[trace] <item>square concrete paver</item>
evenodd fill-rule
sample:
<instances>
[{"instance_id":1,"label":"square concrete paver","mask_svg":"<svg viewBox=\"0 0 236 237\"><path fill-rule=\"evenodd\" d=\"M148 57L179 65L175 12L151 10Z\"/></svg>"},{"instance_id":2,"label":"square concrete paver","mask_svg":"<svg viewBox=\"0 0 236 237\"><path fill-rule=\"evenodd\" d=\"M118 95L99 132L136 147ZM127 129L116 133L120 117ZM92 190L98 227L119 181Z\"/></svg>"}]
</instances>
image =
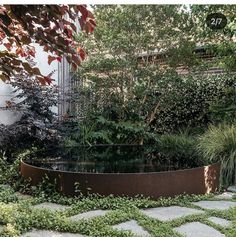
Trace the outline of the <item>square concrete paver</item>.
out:
<instances>
[{"instance_id":1,"label":"square concrete paver","mask_svg":"<svg viewBox=\"0 0 236 237\"><path fill-rule=\"evenodd\" d=\"M225 219L216 217L210 217L207 219L214 223L223 227L228 227L231 223L232 222Z\"/></svg>"},{"instance_id":2,"label":"square concrete paver","mask_svg":"<svg viewBox=\"0 0 236 237\"><path fill-rule=\"evenodd\" d=\"M146 237L151 235L147 232L147 231L143 229L143 227L138 224L135 220L131 220L126 222L125 222L112 226L112 228L120 231L131 231L131 233L136 235L139 236Z\"/></svg>"},{"instance_id":3,"label":"square concrete paver","mask_svg":"<svg viewBox=\"0 0 236 237\"><path fill-rule=\"evenodd\" d=\"M202 208L209 209L222 210L226 210L230 208L230 207L234 207L236 206L236 202L228 201L201 201L197 202L194 202L193 204L198 206Z\"/></svg>"},{"instance_id":4,"label":"square concrete paver","mask_svg":"<svg viewBox=\"0 0 236 237\"><path fill-rule=\"evenodd\" d=\"M69 217L69 219L73 221L77 221L83 219L87 219L100 216L104 216L108 211L109 210L93 210L91 211L90 211L82 213Z\"/></svg>"},{"instance_id":5,"label":"square concrete paver","mask_svg":"<svg viewBox=\"0 0 236 237\"><path fill-rule=\"evenodd\" d=\"M7 184L0 184L0 191L7 190L7 189L11 189L11 186Z\"/></svg>"},{"instance_id":6,"label":"square concrete paver","mask_svg":"<svg viewBox=\"0 0 236 237\"><path fill-rule=\"evenodd\" d=\"M226 236L215 229L211 227L206 225L199 222L190 222L192 223L188 223L174 229L177 232L185 236L186 237L224 237Z\"/></svg>"},{"instance_id":7,"label":"square concrete paver","mask_svg":"<svg viewBox=\"0 0 236 237\"><path fill-rule=\"evenodd\" d=\"M21 199L28 199L32 198L32 196L27 194L23 194L19 192L14 193Z\"/></svg>"},{"instance_id":8,"label":"square concrete paver","mask_svg":"<svg viewBox=\"0 0 236 237\"><path fill-rule=\"evenodd\" d=\"M26 234L21 235L21 237L83 237L82 235L78 234L66 233L62 233L53 231L41 230L33 230L33 231L25 233Z\"/></svg>"},{"instance_id":9,"label":"square concrete paver","mask_svg":"<svg viewBox=\"0 0 236 237\"><path fill-rule=\"evenodd\" d=\"M233 199L236 194L231 192L223 192L223 193L216 196L214 197L218 198L222 199L220 198L225 199Z\"/></svg>"},{"instance_id":10,"label":"square concrete paver","mask_svg":"<svg viewBox=\"0 0 236 237\"><path fill-rule=\"evenodd\" d=\"M140 211L144 214L150 217L158 219L162 221L170 221L177 218L183 217L189 215L197 214L201 214L204 213L203 211L190 208L175 206L171 206L169 207L163 207L153 208L142 210Z\"/></svg>"},{"instance_id":11,"label":"square concrete paver","mask_svg":"<svg viewBox=\"0 0 236 237\"><path fill-rule=\"evenodd\" d=\"M33 206L34 209L48 209L52 211L63 211L71 207L63 205L52 203L46 202L44 203L43 203L36 205Z\"/></svg>"},{"instance_id":12,"label":"square concrete paver","mask_svg":"<svg viewBox=\"0 0 236 237\"><path fill-rule=\"evenodd\" d=\"M236 193L236 185L232 185L234 186L229 186L227 189L227 191Z\"/></svg>"}]
</instances>

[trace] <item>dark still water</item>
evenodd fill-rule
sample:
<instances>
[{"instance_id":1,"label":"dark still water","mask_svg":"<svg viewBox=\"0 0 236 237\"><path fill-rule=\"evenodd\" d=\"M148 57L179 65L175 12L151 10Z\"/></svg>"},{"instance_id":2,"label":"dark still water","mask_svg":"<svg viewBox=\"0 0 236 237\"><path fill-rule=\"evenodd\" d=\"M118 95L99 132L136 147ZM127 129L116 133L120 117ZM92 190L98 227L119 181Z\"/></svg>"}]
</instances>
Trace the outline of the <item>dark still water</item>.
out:
<instances>
[{"instance_id":1,"label":"dark still water","mask_svg":"<svg viewBox=\"0 0 236 237\"><path fill-rule=\"evenodd\" d=\"M193 168L199 166L199 164L189 157L188 159L179 157L177 158L169 158L157 151L159 148L148 146L108 145L110 146L95 146L89 147L81 146L69 148L60 148L37 152L30 159L25 162L27 163L39 167L55 170L74 172L106 173L135 173L152 172L176 170L180 169Z\"/></svg>"}]
</instances>

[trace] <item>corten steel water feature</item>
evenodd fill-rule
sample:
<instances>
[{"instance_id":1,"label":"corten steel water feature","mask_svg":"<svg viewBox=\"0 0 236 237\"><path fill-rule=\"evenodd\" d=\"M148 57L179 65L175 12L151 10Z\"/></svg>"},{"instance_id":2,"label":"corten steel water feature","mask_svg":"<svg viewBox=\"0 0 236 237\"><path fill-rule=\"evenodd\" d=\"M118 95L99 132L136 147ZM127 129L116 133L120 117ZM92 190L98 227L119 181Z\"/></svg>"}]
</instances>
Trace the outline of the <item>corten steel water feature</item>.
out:
<instances>
[{"instance_id":1,"label":"corten steel water feature","mask_svg":"<svg viewBox=\"0 0 236 237\"><path fill-rule=\"evenodd\" d=\"M72 196L76 195L76 183L80 183L78 187L83 194L94 193L106 196L112 194L116 196L120 196L123 195L133 197L137 195L142 195L146 197L157 198L161 196L164 197L171 197L182 194L204 194L217 191L219 187L220 163L217 163L206 166L195 168L171 171L142 173L100 173L78 172L71 172L47 169L29 164L22 159L20 167L21 174L24 178L29 180L34 185L40 183L47 174L50 181L55 182L59 191L68 196Z\"/></svg>"}]
</instances>

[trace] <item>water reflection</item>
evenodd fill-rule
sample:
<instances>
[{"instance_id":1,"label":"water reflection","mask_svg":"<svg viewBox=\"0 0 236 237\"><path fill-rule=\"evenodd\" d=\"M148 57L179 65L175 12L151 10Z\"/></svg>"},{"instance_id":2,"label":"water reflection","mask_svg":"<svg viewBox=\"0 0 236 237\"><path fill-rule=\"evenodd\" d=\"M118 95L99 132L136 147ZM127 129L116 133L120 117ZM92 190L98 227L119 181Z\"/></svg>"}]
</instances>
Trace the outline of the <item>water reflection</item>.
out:
<instances>
[{"instance_id":1,"label":"water reflection","mask_svg":"<svg viewBox=\"0 0 236 237\"><path fill-rule=\"evenodd\" d=\"M199 164L196 163L191 159L182 158L170 159L159 152L157 147L145 146L130 146L116 145L114 146L103 146L83 147L57 148L39 152L32 157L30 161L26 162L36 166L54 170L77 172L106 173L134 173L151 172L166 171L197 167Z\"/></svg>"}]
</instances>

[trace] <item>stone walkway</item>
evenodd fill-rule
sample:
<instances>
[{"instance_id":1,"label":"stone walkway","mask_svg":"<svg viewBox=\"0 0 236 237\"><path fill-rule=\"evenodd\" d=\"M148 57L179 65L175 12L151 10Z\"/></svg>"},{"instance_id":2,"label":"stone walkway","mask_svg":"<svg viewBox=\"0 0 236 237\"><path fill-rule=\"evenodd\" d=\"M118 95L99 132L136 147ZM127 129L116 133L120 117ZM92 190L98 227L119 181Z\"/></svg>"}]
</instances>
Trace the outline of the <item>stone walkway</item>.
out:
<instances>
[{"instance_id":1,"label":"stone walkway","mask_svg":"<svg viewBox=\"0 0 236 237\"><path fill-rule=\"evenodd\" d=\"M145 230L134 220L129 220L131 221L124 222L117 225L114 225L113 228L120 231L127 230L131 231L132 233L137 235L140 236L147 237L145 236L150 236L150 234Z\"/></svg>"},{"instance_id":2,"label":"stone walkway","mask_svg":"<svg viewBox=\"0 0 236 237\"><path fill-rule=\"evenodd\" d=\"M81 213L77 215L71 216L69 219L73 221L77 221L83 219L87 219L100 216L103 216L110 211L106 210L92 210L94 211L84 212L86 213Z\"/></svg>"},{"instance_id":3,"label":"stone walkway","mask_svg":"<svg viewBox=\"0 0 236 237\"><path fill-rule=\"evenodd\" d=\"M222 211L227 210L231 207L236 207L236 202L230 200L236 192L236 187L231 187L228 191L215 197L226 200L200 201L192 203L196 208L192 208L176 206L141 209L140 211L142 214L154 219L164 222L169 222L178 218L185 217L191 215L201 215L205 213L204 209L205 210L218 210ZM183 224L178 227L173 229L181 235L187 237L224 237L225 235L207 224L201 223L197 221L194 221ZM140 225L136 220L133 219L128 221L120 223L111 227L117 231L129 231L136 236L143 237L151 236L151 234ZM37 230L33 230L33 231L23 234L22 237L84 237L80 234L64 233L60 233L55 231ZM106 215L110 210L94 210L75 215L67 218L71 221L78 221L82 219L88 219L92 218ZM71 207L56 204L52 203L41 203L43 204L36 205L32 208L45 208L54 211L63 211ZM221 227L226 228L230 226L231 222L225 219L220 218L218 217L212 216L208 218L209 223L210 222Z\"/></svg>"},{"instance_id":4,"label":"stone walkway","mask_svg":"<svg viewBox=\"0 0 236 237\"><path fill-rule=\"evenodd\" d=\"M187 237L223 237L226 236L222 234L218 231L211 227L206 225L199 222L192 222L180 226L180 227L174 229L174 230L183 235Z\"/></svg>"},{"instance_id":5,"label":"stone walkway","mask_svg":"<svg viewBox=\"0 0 236 237\"><path fill-rule=\"evenodd\" d=\"M144 214L152 218L159 219L157 220L164 221L170 221L179 218L189 215L198 214L202 214L205 212L203 211L202 211L190 208L175 206L172 206L168 207L164 207L152 208L140 211Z\"/></svg>"}]
</instances>

